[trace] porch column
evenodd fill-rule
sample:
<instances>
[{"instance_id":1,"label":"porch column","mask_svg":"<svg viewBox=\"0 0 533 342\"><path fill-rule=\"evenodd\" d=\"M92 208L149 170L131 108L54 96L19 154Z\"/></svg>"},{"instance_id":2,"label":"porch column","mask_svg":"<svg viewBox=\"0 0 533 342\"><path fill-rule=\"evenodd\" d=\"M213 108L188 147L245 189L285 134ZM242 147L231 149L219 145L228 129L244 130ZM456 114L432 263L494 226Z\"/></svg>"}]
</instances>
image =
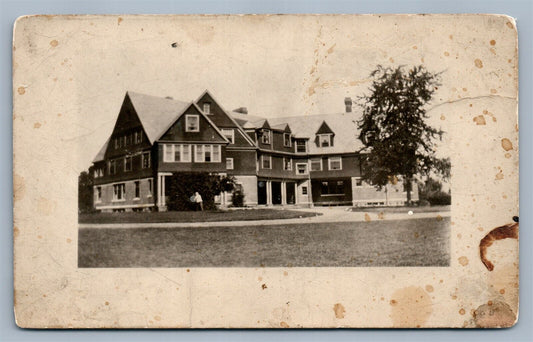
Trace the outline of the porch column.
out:
<instances>
[{"instance_id":1,"label":"porch column","mask_svg":"<svg viewBox=\"0 0 533 342\"><path fill-rule=\"evenodd\" d=\"M287 193L286 188L287 184L286 181L282 181L281 184L281 189L282 205L286 205L287 203L287 197L286 199Z\"/></svg>"},{"instance_id":2,"label":"porch column","mask_svg":"<svg viewBox=\"0 0 533 342\"><path fill-rule=\"evenodd\" d=\"M165 206L166 204L165 193L166 195L165 182L165 177L163 174L161 177L161 191L162 193L161 198L161 202L162 206Z\"/></svg>"},{"instance_id":3,"label":"porch column","mask_svg":"<svg viewBox=\"0 0 533 342\"><path fill-rule=\"evenodd\" d=\"M271 181L266 181L266 185L267 203L265 204L269 205L272 205L272 194Z\"/></svg>"},{"instance_id":4,"label":"porch column","mask_svg":"<svg viewBox=\"0 0 533 342\"><path fill-rule=\"evenodd\" d=\"M161 207L161 177L158 173L157 178L157 206L158 208Z\"/></svg>"}]
</instances>

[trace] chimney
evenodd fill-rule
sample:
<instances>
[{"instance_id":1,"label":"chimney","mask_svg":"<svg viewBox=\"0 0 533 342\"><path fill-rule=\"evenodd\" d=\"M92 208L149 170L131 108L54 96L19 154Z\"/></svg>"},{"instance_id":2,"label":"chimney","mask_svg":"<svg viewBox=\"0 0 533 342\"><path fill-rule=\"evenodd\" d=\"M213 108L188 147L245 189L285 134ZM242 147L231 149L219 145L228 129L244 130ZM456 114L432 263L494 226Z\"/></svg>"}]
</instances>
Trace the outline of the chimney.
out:
<instances>
[{"instance_id":1,"label":"chimney","mask_svg":"<svg viewBox=\"0 0 533 342\"><path fill-rule=\"evenodd\" d=\"M235 112L243 114L248 114L248 111L246 107L240 107L238 108L233 110L233 112Z\"/></svg>"},{"instance_id":2,"label":"chimney","mask_svg":"<svg viewBox=\"0 0 533 342\"><path fill-rule=\"evenodd\" d=\"M345 109L346 113L351 113L352 111L352 101L351 97L345 97L344 101L345 103Z\"/></svg>"}]
</instances>

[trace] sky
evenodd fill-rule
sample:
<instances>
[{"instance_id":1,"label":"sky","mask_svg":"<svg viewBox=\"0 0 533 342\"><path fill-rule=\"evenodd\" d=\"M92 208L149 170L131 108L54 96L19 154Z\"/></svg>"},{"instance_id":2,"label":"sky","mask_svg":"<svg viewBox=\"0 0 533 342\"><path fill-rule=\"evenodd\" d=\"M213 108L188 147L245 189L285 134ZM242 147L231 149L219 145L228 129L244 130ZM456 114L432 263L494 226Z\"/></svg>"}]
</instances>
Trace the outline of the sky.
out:
<instances>
[{"instance_id":1,"label":"sky","mask_svg":"<svg viewBox=\"0 0 533 342\"><path fill-rule=\"evenodd\" d=\"M30 118L44 110L49 121L70 119L74 124L63 131L63 140L76 143L78 153L74 168L80 171L89 168L92 160L111 133L125 94L129 90L162 97L169 96L179 100L195 101L205 89L209 90L227 111L246 106L250 114L268 117L337 113L344 111L344 97L355 99L368 92L371 71L379 64L392 67L422 65L432 72L440 72L442 84L428 107L430 116L429 123L446 131L453 129L454 120L483 113L483 108L459 109L450 105L456 103L467 105L468 100L486 96L511 97L516 78L510 70L515 66L513 41L506 36L514 34L506 18L485 19L465 15L452 18L416 15L403 17L385 16L280 16L223 16L193 16L179 17L131 16L71 17L61 20L51 20L44 17L36 21L37 33L25 34L26 27L18 32L22 37L18 42L26 43L34 57L26 68L38 76L23 85L28 88L43 89ZM438 154L446 155L445 148L440 148ZM487 67L494 71L487 74Z\"/></svg>"}]
</instances>

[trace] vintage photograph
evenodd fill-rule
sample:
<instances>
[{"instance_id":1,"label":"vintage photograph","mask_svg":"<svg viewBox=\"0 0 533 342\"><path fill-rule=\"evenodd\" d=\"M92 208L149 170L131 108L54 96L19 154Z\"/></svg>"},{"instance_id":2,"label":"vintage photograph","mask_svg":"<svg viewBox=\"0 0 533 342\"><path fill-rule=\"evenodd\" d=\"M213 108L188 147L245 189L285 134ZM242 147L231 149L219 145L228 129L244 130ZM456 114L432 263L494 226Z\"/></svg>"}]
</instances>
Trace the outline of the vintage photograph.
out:
<instances>
[{"instance_id":1,"label":"vintage photograph","mask_svg":"<svg viewBox=\"0 0 533 342\"><path fill-rule=\"evenodd\" d=\"M518 318L518 71L517 34L514 19L499 15L76 15L20 17L15 24L13 45L14 257L15 314L18 326L37 328L326 328L509 327Z\"/></svg>"},{"instance_id":2,"label":"vintage photograph","mask_svg":"<svg viewBox=\"0 0 533 342\"><path fill-rule=\"evenodd\" d=\"M338 112L279 116L250 112L246 106L227 111L209 90L205 90L193 101L126 91L111 134L92 161L91 167L79 176L80 231L78 267L203 267L420 266L449 266L450 214L449 159L437 157L436 148L445 132L427 122L431 114L427 112L439 83L439 73L430 73L423 65L387 67L378 65L368 78L368 94L346 97L334 107Z\"/></svg>"}]
</instances>

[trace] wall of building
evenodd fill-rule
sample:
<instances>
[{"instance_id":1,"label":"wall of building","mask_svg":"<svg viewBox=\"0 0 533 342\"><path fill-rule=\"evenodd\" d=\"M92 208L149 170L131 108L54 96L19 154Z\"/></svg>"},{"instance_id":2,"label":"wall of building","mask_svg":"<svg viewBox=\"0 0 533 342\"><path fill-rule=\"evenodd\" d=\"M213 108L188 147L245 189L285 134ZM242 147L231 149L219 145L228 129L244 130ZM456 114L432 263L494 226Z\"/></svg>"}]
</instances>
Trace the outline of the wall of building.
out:
<instances>
[{"instance_id":1,"label":"wall of building","mask_svg":"<svg viewBox=\"0 0 533 342\"><path fill-rule=\"evenodd\" d=\"M311 204L311 189L310 184L308 180L302 180L297 182L296 203L297 205L301 205L305 206ZM304 188L307 188L307 194L304 194Z\"/></svg>"},{"instance_id":2,"label":"wall of building","mask_svg":"<svg viewBox=\"0 0 533 342\"><path fill-rule=\"evenodd\" d=\"M256 175L256 150L235 150L228 148L226 150L226 158L233 158L233 162L234 166L233 170L227 170L228 175Z\"/></svg>"},{"instance_id":3,"label":"wall of building","mask_svg":"<svg viewBox=\"0 0 533 342\"><path fill-rule=\"evenodd\" d=\"M324 179L312 179L311 183L312 187L312 193L313 203L319 205L349 204L353 203L352 202L352 183L351 178L328 178ZM332 194L322 191L322 183L335 183L342 182L342 191L338 193Z\"/></svg>"},{"instance_id":4,"label":"wall of building","mask_svg":"<svg viewBox=\"0 0 533 342\"><path fill-rule=\"evenodd\" d=\"M360 161L358 155L352 154L354 155L337 155L315 156L310 156L308 160L315 159L322 159L322 171L310 171L311 178L314 179L328 178L351 177L361 177L361 172ZM329 170L329 164L328 159L331 157L342 157L342 170Z\"/></svg>"},{"instance_id":5,"label":"wall of building","mask_svg":"<svg viewBox=\"0 0 533 342\"><path fill-rule=\"evenodd\" d=\"M400 180L395 184L389 184L380 190L373 186L363 182L362 185L358 186L358 177L353 177L352 180L353 206L399 206L404 205L407 199L407 195L404 189L404 185ZM413 182L411 194L411 199L415 202L419 200L417 184Z\"/></svg>"},{"instance_id":6,"label":"wall of building","mask_svg":"<svg viewBox=\"0 0 533 342\"><path fill-rule=\"evenodd\" d=\"M130 211L134 209L142 209L146 210L154 205L154 191L155 183L152 178L143 178L145 179L140 179L107 184L98 185L93 187L95 204L95 208L104 212L111 211L115 209L125 209L126 211ZM125 184L125 193L124 200L117 201L113 200L114 190L114 184L121 184L121 183ZM140 190L140 194L139 198L135 198L135 181L139 181ZM97 202L97 188L101 187L101 200ZM152 179L152 192L149 188L149 179Z\"/></svg>"},{"instance_id":7,"label":"wall of building","mask_svg":"<svg viewBox=\"0 0 533 342\"><path fill-rule=\"evenodd\" d=\"M246 176L242 175L240 176L235 176L236 182L242 186L244 195L245 195L244 200L244 206L256 206L258 201L257 196L257 176Z\"/></svg>"}]
</instances>

